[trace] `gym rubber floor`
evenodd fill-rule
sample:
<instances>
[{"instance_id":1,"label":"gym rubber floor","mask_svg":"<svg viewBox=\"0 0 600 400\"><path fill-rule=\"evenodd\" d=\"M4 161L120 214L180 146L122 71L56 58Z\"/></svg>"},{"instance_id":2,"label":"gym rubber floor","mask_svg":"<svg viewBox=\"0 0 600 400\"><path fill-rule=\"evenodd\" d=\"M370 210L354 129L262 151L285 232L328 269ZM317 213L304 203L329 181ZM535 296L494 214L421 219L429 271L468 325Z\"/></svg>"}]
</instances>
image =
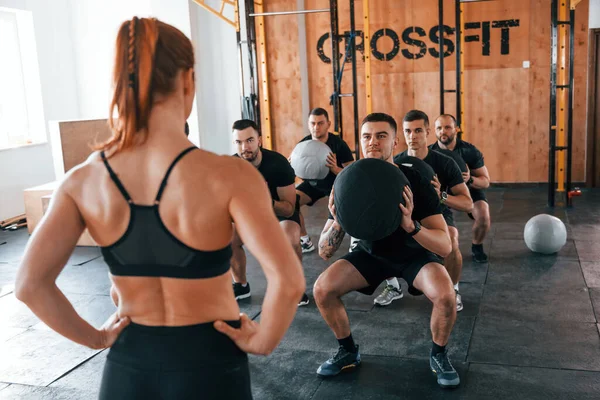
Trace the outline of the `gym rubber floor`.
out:
<instances>
[{"instance_id":1,"label":"gym rubber floor","mask_svg":"<svg viewBox=\"0 0 600 400\"><path fill-rule=\"evenodd\" d=\"M461 375L461 387L448 392L438 387L429 367L428 359L431 343L429 324L431 305L424 297L413 297L405 293L405 297L384 308L373 307L373 298L354 293L344 296L355 340L360 346L363 363L358 369L327 380L316 377L316 368L337 350L337 342L318 312L310 292L311 304L299 309L294 322L278 349L268 358L250 356L254 399L557 399L600 399L600 341L598 320L600 313L600 190L584 192L583 197L575 198L573 209L546 209L546 193L543 188L513 189L496 188L488 191L493 226L483 246L490 257L489 264L472 264L470 255L471 223L466 215L457 215L464 265L460 287L465 308L458 316L450 341L451 360ZM96 397L107 352L88 349L71 343L46 327L22 304L15 299L12 291L19 260L29 237L25 229L14 232L0 232L0 259L0 399L92 399ZM100 326L114 310L109 294L107 269L97 248L77 248L58 280L58 284L82 316L95 326ZM529 218L540 213L554 214L567 224L568 242L558 254L550 256L536 255L527 249L523 240L524 225ZM240 302L241 310L259 320L266 282L254 258L248 257L248 268L253 297ZM316 244L327 214L324 200L311 208L304 208L309 233ZM328 265L314 253L305 254L303 264L309 290L317 277ZM343 255L349 245L347 237L336 257Z\"/></svg>"}]
</instances>

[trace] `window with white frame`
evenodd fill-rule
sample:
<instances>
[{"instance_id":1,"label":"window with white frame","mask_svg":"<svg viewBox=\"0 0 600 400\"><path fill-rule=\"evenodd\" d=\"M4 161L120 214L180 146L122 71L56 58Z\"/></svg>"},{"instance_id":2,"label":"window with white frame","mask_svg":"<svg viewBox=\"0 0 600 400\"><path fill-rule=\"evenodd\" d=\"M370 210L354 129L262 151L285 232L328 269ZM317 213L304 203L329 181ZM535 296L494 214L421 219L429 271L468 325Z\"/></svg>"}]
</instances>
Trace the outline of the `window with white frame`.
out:
<instances>
[{"instance_id":1,"label":"window with white frame","mask_svg":"<svg viewBox=\"0 0 600 400\"><path fill-rule=\"evenodd\" d=\"M0 149L14 148L30 144L42 143L47 141L38 64L33 25L33 20L31 12L4 8L0 8Z\"/></svg>"}]
</instances>

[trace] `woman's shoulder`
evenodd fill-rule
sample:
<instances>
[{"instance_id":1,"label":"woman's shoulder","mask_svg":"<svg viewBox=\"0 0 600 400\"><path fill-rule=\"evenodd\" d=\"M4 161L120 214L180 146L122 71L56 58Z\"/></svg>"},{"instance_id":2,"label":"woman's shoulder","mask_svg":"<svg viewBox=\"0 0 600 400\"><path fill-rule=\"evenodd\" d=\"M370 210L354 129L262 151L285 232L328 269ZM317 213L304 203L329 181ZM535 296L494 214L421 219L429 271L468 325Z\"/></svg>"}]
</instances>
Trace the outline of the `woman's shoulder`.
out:
<instances>
[{"instance_id":1,"label":"woman's shoulder","mask_svg":"<svg viewBox=\"0 0 600 400\"><path fill-rule=\"evenodd\" d=\"M202 170L206 171L212 179L211 181L219 185L238 185L248 180L251 181L258 178L262 179L262 177L256 168L249 162L238 157L234 157L230 155L221 155L200 149L200 151L195 152L194 162L198 168L192 168L197 171ZM200 176L206 177L206 174L201 174Z\"/></svg>"}]
</instances>

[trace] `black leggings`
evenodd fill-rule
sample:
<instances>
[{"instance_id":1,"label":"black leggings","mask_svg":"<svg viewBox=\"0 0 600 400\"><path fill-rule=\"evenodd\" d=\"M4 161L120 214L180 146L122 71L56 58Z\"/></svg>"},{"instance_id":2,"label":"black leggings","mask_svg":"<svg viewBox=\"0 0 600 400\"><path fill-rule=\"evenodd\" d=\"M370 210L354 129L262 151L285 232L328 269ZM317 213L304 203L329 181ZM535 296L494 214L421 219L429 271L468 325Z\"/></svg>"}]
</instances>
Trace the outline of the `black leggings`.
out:
<instances>
[{"instance_id":1,"label":"black leggings","mask_svg":"<svg viewBox=\"0 0 600 400\"><path fill-rule=\"evenodd\" d=\"M178 327L159 327L145 326L131 323L121 334L109 351L103 374L99 398L103 400L134 399L236 399L244 400L252 399L247 355L242 351L226 336L215 330L212 323ZM230 326L239 327L240 321L229 321Z\"/></svg>"}]
</instances>

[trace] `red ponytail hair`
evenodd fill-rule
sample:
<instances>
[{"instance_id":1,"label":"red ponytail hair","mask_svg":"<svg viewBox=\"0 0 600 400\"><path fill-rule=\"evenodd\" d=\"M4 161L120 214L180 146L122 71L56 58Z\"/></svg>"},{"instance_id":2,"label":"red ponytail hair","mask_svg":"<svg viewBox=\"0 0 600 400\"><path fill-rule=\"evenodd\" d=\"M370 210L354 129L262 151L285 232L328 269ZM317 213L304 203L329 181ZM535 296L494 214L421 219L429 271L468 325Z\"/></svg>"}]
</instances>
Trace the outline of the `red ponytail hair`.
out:
<instances>
[{"instance_id":1,"label":"red ponytail hair","mask_svg":"<svg viewBox=\"0 0 600 400\"><path fill-rule=\"evenodd\" d=\"M145 141L149 118L155 94L167 94L173 91L175 86L175 78L179 71L193 68L194 62L193 47L190 40L178 29L154 18L134 18L130 21L123 22L119 30L116 42L116 51L113 78L114 92L109 111L109 125L113 133L108 141L98 147L103 151L116 145L116 152L132 147L140 140ZM113 118L115 108L118 116Z\"/></svg>"}]
</instances>

